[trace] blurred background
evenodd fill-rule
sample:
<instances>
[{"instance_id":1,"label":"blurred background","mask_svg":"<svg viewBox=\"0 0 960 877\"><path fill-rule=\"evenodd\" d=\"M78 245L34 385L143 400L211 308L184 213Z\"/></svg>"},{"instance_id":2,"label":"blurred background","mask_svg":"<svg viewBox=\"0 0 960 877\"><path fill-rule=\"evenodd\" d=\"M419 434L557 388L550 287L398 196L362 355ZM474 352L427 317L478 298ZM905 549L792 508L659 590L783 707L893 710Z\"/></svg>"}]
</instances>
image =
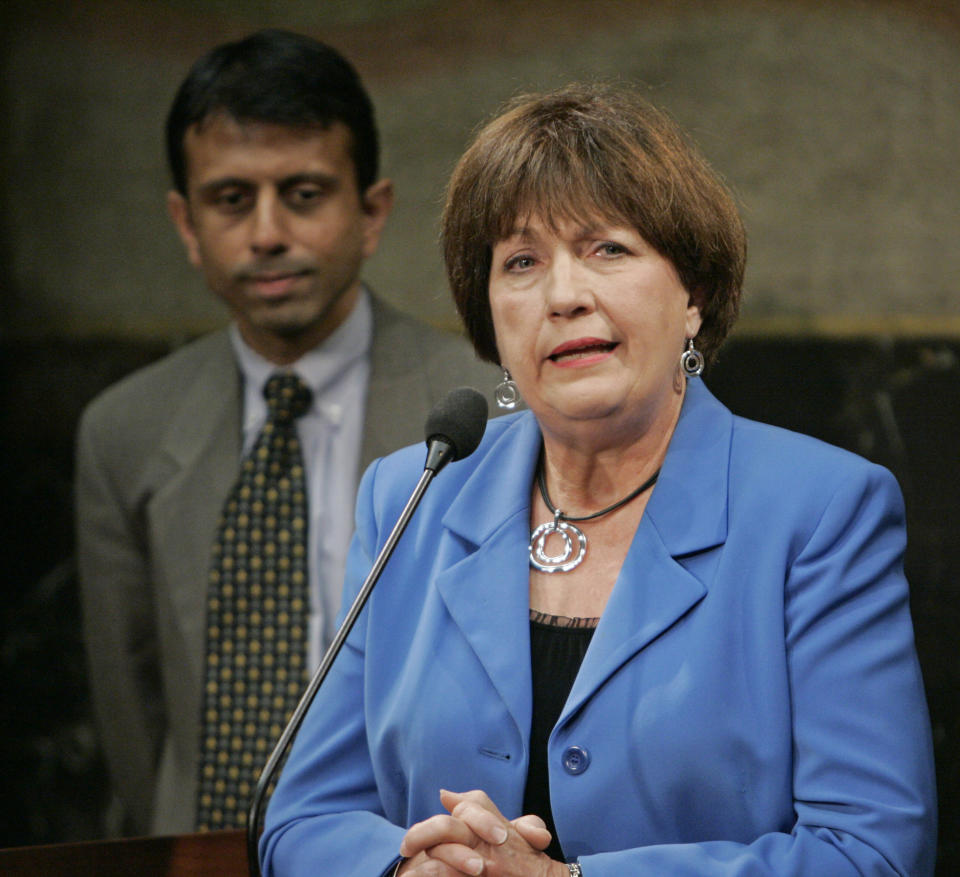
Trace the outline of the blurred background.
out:
<instances>
[{"instance_id":1,"label":"blurred background","mask_svg":"<svg viewBox=\"0 0 960 877\"><path fill-rule=\"evenodd\" d=\"M960 245L960 3L955 0L468 0L5 0L0 13L0 358L0 728L0 847L102 837L106 782L89 716L72 554L72 442L79 411L104 386L226 319L188 265L166 216L162 124L174 92L193 60L217 43L268 25L301 30L335 45L356 65L376 104L383 145L383 171L396 182L397 207L366 277L384 298L437 325L456 328L436 243L439 207L446 177L476 126L514 94L594 78L636 83L683 125L734 189L742 206L751 244L742 319L706 381L735 412L800 430L850 448L895 470L906 495L910 528L908 564L917 637L934 727L941 806L940 875L960 873L960 658L955 633L960 623Z\"/></svg>"}]
</instances>

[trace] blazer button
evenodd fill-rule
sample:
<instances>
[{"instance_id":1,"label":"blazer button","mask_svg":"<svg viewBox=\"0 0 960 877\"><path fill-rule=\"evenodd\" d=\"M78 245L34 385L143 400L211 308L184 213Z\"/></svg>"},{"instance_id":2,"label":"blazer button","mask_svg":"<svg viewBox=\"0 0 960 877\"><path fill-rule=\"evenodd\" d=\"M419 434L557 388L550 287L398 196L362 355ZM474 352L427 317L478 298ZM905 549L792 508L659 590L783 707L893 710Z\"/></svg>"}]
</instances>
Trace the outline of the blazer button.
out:
<instances>
[{"instance_id":1,"label":"blazer button","mask_svg":"<svg viewBox=\"0 0 960 877\"><path fill-rule=\"evenodd\" d=\"M583 773L589 765L590 761L590 755L586 748L579 746L571 746L564 751L562 759L562 763L565 771L572 775L577 775Z\"/></svg>"}]
</instances>

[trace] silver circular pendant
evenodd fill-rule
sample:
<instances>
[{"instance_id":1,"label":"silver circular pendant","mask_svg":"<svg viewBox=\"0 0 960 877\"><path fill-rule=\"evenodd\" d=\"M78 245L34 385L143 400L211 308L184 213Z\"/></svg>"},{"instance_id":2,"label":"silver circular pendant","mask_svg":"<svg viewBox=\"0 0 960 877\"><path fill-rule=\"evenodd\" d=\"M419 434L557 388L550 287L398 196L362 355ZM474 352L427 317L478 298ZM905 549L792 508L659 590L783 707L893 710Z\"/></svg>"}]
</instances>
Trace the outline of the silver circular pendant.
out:
<instances>
[{"instance_id":1,"label":"silver circular pendant","mask_svg":"<svg viewBox=\"0 0 960 877\"><path fill-rule=\"evenodd\" d=\"M576 526L566 521L557 520L547 522L537 527L531 534L529 549L530 565L544 573L566 572L576 568L582 561L585 555L587 546L587 536ZM546 541L553 534L559 535L564 544L561 554L551 555L546 553Z\"/></svg>"}]
</instances>

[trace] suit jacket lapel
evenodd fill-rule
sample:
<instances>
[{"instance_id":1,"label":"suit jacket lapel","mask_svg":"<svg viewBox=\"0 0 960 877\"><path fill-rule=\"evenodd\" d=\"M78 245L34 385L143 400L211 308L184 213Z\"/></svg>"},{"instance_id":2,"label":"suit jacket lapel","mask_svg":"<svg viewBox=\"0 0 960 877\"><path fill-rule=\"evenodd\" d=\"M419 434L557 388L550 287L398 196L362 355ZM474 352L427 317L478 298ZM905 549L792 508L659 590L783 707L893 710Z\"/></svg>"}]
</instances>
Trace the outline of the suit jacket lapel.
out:
<instances>
[{"instance_id":1,"label":"suit jacket lapel","mask_svg":"<svg viewBox=\"0 0 960 877\"><path fill-rule=\"evenodd\" d=\"M197 671L202 667L203 655L206 584L212 544L224 499L236 479L241 451L241 395L240 378L226 332L217 335L218 341L192 384L186 388L179 407L172 415L159 447L165 465L170 467L170 475L158 490L151 507L154 526L166 545L177 546L179 550L166 555L163 570L158 570L171 596Z\"/></svg>"}]
</instances>

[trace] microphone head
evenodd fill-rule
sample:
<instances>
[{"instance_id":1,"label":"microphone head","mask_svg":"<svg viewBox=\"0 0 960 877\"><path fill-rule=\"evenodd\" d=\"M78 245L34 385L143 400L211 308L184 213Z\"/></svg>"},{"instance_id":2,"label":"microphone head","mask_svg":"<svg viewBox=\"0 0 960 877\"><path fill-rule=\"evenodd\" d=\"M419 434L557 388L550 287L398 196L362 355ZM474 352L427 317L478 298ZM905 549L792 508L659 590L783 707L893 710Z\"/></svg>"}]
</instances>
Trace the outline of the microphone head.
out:
<instances>
[{"instance_id":1,"label":"microphone head","mask_svg":"<svg viewBox=\"0 0 960 877\"><path fill-rule=\"evenodd\" d=\"M470 387L461 387L450 391L434 406L426 422L425 431L426 442L429 447L434 440L440 440L451 446L451 460L459 460L469 455L477 448L484 433L487 419L488 407L485 397L478 391Z\"/></svg>"}]
</instances>

